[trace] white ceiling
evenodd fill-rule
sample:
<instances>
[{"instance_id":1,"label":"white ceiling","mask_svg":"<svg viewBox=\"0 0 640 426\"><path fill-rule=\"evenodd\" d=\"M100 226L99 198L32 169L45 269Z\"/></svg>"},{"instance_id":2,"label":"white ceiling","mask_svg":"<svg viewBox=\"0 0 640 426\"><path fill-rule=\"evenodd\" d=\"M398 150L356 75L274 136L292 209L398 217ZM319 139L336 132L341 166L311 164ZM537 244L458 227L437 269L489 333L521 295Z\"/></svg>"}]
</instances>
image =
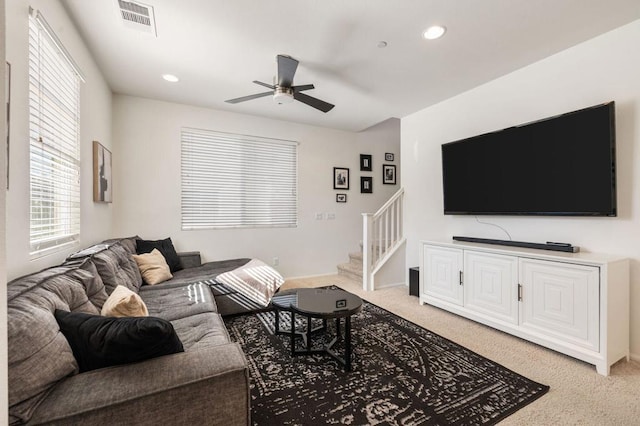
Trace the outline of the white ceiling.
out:
<instances>
[{"instance_id":1,"label":"white ceiling","mask_svg":"<svg viewBox=\"0 0 640 426\"><path fill-rule=\"evenodd\" d=\"M263 0L142 0L155 9L157 37L125 27L120 17L117 0L62 0L87 42L113 91L119 93L353 131L359 131L391 117L405 116L605 32L640 18L640 1L634 0ZM316 89L304 93L337 105L326 115L301 103L277 105L268 97L233 105L224 100L266 91L263 87L253 84L253 80L272 83L276 68L276 54L290 55L300 61L294 84L314 83ZM432 24L445 25L448 31L442 39L428 42L421 37L422 31ZM181 82L170 84L160 78L165 72L177 75ZM382 49L376 46L385 40L389 45Z\"/></svg>"}]
</instances>

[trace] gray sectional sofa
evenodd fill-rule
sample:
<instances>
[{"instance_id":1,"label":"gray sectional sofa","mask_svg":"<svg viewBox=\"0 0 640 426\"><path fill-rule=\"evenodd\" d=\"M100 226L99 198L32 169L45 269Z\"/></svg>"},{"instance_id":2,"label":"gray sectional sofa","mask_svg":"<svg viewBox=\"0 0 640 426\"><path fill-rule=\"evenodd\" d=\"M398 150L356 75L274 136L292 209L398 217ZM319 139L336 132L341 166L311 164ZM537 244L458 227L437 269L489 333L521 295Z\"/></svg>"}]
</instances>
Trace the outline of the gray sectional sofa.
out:
<instances>
[{"instance_id":1,"label":"gray sectional sofa","mask_svg":"<svg viewBox=\"0 0 640 426\"><path fill-rule=\"evenodd\" d=\"M246 359L238 344L231 342L221 316L219 305L224 305L230 314L237 306L224 291L215 296L208 284L217 275L245 264L250 259L238 259L201 265L199 253L188 253L180 256L184 269L175 273L173 279L154 286L144 286L137 266L131 255L136 253L136 241L133 237L108 241L108 248L69 261L62 265L14 280L8 286L9 384L9 424L156 425L160 424L183 425L247 425L250 421L249 375ZM139 294L147 306L150 315L170 321L183 345L185 351L140 362L109 367L80 373L73 352L54 317L54 310L98 314L107 297L117 285L122 285Z\"/></svg>"}]
</instances>

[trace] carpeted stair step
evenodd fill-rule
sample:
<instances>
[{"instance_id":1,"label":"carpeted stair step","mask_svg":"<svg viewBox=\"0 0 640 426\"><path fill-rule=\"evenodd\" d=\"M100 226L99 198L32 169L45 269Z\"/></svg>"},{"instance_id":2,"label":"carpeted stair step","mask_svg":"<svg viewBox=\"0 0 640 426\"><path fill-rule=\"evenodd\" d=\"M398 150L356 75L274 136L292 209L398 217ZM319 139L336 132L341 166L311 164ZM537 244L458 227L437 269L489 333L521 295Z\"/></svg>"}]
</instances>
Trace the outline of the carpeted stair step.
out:
<instances>
[{"instance_id":1,"label":"carpeted stair step","mask_svg":"<svg viewBox=\"0 0 640 426\"><path fill-rule=\"evenodd\" d=\"M362 252L354 252L349 254L350 263L352 263L357 266L359 266L361 270L362 269L363 261L363 256Z\"/></svg>"},{"instance_id":2,"label":"carpeted stair step","mask_svg":"<svg viewBox=\"0 0 640 426\"><path fill-rule=\"evenodd\" d=\"M338 274L346 277L355 281L362 281L362 265L356 265L352 262L348 263L341 264L337 266Z\"/></svg>"}]
</instances>

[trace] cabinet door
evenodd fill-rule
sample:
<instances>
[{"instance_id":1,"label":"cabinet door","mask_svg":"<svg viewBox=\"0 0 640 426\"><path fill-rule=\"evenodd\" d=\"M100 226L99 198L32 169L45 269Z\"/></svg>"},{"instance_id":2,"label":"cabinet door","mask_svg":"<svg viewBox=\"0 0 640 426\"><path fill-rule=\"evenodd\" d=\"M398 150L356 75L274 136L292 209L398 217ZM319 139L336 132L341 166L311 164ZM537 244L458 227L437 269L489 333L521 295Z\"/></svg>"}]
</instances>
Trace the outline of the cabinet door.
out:
<instances>
[{"instance_id":1,"label":"cabinet door","mask_svg":"<svg viewBox=\"0 0 640 426\"><path fill-rule=\"evenodd\" d=\"M522 290L521 328L539 333L592 350L599 351L599 268L595 267L527 259L521 258L519 267Z\"/></svg>"},{"instance_id":2,"label":"cabinet door","mask_svg":"<svg viewBox=\"0 0 640 426\"><path fill-rule=\"evenodd\" d=\"M436 298L462 306L463 302L463 294L461 282L463 253L462 250L430 246L424 246L424 265L425 267L422 292L427 296Z\"/></svg>"},{"instance_id":3,"label":"cabinet door","mask_svg":"<svg viewBox=\"0 0 640 426\"><path fill-rule=\"evenodd\" d=\"M519 319L518 314L518 288L517 275L518 257L483 253L465 250L464 257L464 304L466 308L472 311L489 316L493 319L504 321L513 324L517 324Z\"/></svg>"}]
</instances>

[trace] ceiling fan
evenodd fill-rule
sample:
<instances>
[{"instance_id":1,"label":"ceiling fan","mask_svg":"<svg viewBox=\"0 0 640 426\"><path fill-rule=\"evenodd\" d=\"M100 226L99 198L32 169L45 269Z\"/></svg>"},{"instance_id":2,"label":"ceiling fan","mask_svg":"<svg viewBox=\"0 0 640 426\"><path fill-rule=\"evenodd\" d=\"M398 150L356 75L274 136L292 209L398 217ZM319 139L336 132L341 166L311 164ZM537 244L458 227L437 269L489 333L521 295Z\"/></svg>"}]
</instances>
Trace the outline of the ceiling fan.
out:
<instances>
[{"instance_id":1,"label":"ceiling fan","mask_svg":"<svg viewBox=\"0 0 640 426\"><path fill-rule=\"evenodd\" d=\"M299 62L290 56L282 55L277 55L277 63L278 67L277 72L276 83L272 85L258 81L253 81L253 83L269 88L270 91L228 100L224 101L233 104L272 95L275 102L279 104L289 103L296 100L326 113L332 109L334 105L305 94L301 92L304 91L314 89L314 85L312 84L293 86L293 79Z\"/></svg>"}]
</instances>

